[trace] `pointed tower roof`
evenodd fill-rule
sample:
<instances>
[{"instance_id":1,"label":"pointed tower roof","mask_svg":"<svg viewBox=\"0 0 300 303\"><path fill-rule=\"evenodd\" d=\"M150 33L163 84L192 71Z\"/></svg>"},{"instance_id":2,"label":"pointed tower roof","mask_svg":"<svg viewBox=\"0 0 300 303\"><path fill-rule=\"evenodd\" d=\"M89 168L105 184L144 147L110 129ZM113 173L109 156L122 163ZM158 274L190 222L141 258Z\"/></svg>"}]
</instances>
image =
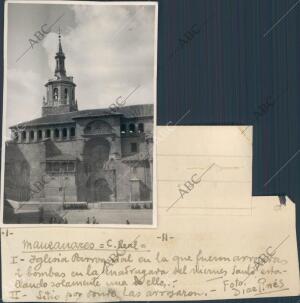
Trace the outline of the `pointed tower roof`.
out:
<instances>
[{"instance_id":1,"label":"pointed tower roof","mask_svg":"<svg viewBox=\"0 0 300 303\"><path fill-rule=\"evenodd\" d=\"M58 49L55 56L56 63L55 72L55 78L51 79L45 84L46 88L46 100L43 100L42 112L42 116L45 117L49 115L60 114L78 111L78 107L75 96L75 89L76 85L73 80L73 76L67 76L65 66L65 56L62 48L61 39L61 33L59 28L58 39Z\"/></svg>"},{"instance_id":2,"label":"pointed tower roof","mask_svg":"<svg viewBox=\"0 0 300 303\"><path fill-rule=\"evenodd\" d=\"M66 76L65 64L64 63L65 57L64 53L62 49L61 41L61 37L60 28L59 29L59 34L58 38L59 38L58 48L58 52L57 52L55 57L56 63L55 76L59 78L62 78Z\"/></svg>"},{"instance_id":3,"label":"pointed tower roof","mask_svg":"<svg viewBox=\"0 0 300 303\"><path fill-rule=\"evenodd\" d=\"M60 27L59 28L59 37L58 35L59 40L59 44L58 51L57 55L61 54L64 55L62 48L61 42L61 38Z\"/></svg>"}]
</instances>

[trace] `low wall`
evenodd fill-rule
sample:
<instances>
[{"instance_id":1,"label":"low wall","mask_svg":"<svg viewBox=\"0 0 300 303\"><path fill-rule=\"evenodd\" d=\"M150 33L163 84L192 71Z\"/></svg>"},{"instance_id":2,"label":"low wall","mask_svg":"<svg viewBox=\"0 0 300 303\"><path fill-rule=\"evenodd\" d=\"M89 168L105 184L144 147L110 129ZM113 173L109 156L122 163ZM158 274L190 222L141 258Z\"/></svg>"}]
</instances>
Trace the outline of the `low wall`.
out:
<instances>
[{"instance_id":1,"label":"low wall","mask_svg":"<svg viewBox=\"0 0 300 303\"><path fill-rule=\"evenodd\" d=\"M135 202L102 202L88 203L88 208L95 209L152 209L152 201L137 201Z\"/></svg>"}]
</instances>

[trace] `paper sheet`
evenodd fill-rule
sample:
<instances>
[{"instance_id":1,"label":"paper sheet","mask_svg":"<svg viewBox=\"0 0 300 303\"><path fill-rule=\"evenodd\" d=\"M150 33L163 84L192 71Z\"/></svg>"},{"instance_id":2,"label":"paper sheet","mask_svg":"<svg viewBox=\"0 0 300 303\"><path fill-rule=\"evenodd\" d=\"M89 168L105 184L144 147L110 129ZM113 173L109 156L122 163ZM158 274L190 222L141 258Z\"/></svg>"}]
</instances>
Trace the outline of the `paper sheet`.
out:
<instances>
[{"instance_id":1,"label":"paper sheet","mask_svg":"<svg viewBox=\"0 0 300 303\"><path fill-rule=\"evenodd\" d=\"M29 301L68 302L135 301L175 300L196 300L285 296L299 295L299 276L295 226L295 205L287 198L287 205L280 205L278 197L251 197L251 177L252 147L236 127L195 126L167 128L157 127L158 229L122 229L56 228L15 228L2 230L2 254L3 300L25 302Z\"/></svg>"}]
</instances>

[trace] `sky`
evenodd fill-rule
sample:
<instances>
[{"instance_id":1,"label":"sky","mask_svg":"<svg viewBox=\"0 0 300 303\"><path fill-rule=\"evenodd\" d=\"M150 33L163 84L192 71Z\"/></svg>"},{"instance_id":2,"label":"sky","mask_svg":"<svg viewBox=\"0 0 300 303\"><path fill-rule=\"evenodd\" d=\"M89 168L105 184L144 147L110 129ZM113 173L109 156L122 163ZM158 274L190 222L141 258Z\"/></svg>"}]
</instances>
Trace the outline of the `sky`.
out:
<instances>
[{"instance_id":1,"label":"sky","mask_svg":"<svg viewBox=\"0 0 300 303\"><path fill-rule=\"evenodd\" d=\"M108 107L117 100L119 96L126 98L134 89L138 87L126 102L127 105L154 103L154 70L156 46L155 35L155 7L151 5L112 5L60 4L33 4L9 3L8 7L7 32L7 94L6 129L10 126L25 121L40 117L41 113L42 100L46 93L45 83L54 76L55 60L54 58L58 48L58 30L60 26L62 37L62 46L66 57L65 64L68 77L73 75L76 86L76 94L79 110ZM44 29L49 29L47 27L56 22L49 33L42 37L39 42L34 35L45 24ZM37 41L30 49L30 39Z\"/></svg>"}]
</instances>

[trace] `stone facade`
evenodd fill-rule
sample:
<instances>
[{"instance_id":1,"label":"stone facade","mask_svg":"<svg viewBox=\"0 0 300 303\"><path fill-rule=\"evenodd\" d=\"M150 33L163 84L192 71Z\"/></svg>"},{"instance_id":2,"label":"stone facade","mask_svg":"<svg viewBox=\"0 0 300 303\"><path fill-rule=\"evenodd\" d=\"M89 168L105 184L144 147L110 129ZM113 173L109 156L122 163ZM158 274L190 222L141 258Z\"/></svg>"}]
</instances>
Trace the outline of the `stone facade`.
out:
<instances>
[{"instance_id":1,"label":"stone facade","mask_svg":"<svg viewBox=\"0 0 300 303\"><path fill-rule=\"evenodd\" d=\"M79 110L75 96L75 84L72 77L66 76L64 61L65 57L59 40L59 49L55 57L56 61L55 79L50 79L46 84L46 97L43 101L41 118L21 123L10 128L14 138L6 143L5 170L5 198L20 201L60 202L85 201L89 202L112 201L152 201L152 155L153 133L153 105L149 104L145 105L123 106L113 110L107 109Z\"/></svg>"}]
</instances>

